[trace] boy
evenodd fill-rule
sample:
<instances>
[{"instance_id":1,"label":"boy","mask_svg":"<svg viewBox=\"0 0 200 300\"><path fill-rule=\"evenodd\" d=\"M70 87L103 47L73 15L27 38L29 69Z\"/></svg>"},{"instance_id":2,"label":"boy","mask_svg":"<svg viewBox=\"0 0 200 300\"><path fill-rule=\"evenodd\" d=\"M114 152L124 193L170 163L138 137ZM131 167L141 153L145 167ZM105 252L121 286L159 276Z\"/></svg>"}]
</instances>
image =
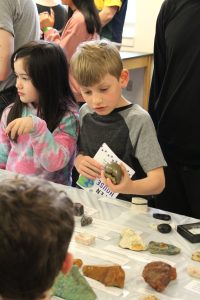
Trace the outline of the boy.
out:
<instances>
[{"instance_id":1,"label":"boy","mask_svg":"<svg viewBox=\"0 0 200 300\"><path fill-rule=\"evenodd\" d=\"M150 195L159 193L163 190L165 183L163 168L166 164L156 137L155 130L149 114L136 104L133 104L122 96L122 89L126 87L129 80L128 71L123 68L122 61L119 53L115 46L109 41L100 40L88 42L81 44L73 56L70 63L72 72L80 87L82 95L86 103L80 110L80 120L81 126L79 146L79 153L75 160L75 167L79 173L91 179L102 177L105 184L109 187L112 192L125 194L117 196L121 199L130 200L133 195ZM123 165L121 165L123 173L123 178L118 185L113 185L110 179L105 179L102 169L102 165L93 159L94 156L103 143L106 143L119 158L135 170L134 178L130 179Z\"/></svg>"},{"instance_id":2,"label":"boy","mask_svg":"<svg viewBox=\"0 0 200 300\"><path fill-rule=\"evenodd\" d=\"M0 298L3 300L9 299L18 300L37 300L41 299L45 300L50 299L50 289L53 284L55 278L61 269L65 273L70 270L72 263L72 255L67 252L70 240L74 229L73 206L71 201L64 192L60 193L48 182L31 178L15 178L5 180L0 182L0 280Z\"/></svg>"}]
</instances>

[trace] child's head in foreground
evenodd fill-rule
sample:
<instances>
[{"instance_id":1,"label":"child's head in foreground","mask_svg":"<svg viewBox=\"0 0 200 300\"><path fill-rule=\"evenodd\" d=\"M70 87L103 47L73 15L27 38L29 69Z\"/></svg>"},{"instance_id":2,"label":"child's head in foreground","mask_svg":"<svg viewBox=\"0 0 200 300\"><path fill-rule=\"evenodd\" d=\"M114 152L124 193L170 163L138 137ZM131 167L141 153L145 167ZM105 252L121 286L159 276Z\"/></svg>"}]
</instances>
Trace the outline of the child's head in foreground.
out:
<instances>
[{"instance_id":1,"label":"child's head in foreground","mask_svg":"<svg viewBox=\"0 0 200 300\"><path fill-rule=\"evenodd\" d=\"M66 271L71 268L71 255L67 252L68 248L74 228L73 205L71 201L64 192L58 192L49 182L34 179L24 178L14 178L16 179L5 180L0 182L0 278L0 295L1 299L26 300L37 300L45 297L45 293L50 289L57 275L63 267Z\"/></svg>"},{"instance_id":2,"label":"child's head in foreground","mask_svg":"<svg viewBox=\"0 0 200 300\"><path fill-rule=\"evenodd\" d=\"M122 97L122 89L126 87L129 79L128 72L123 66L119 51L112 42L105 40L94 40L96 41L85 42L79 45L76 51L72 57L70 63L71 70L74 77L80 86L81 92L84 99L91 108L95 110L98 114L105 115L109 113L115 108L124 106L130 103L126 99Z\"/></svg>"}]
</instances>

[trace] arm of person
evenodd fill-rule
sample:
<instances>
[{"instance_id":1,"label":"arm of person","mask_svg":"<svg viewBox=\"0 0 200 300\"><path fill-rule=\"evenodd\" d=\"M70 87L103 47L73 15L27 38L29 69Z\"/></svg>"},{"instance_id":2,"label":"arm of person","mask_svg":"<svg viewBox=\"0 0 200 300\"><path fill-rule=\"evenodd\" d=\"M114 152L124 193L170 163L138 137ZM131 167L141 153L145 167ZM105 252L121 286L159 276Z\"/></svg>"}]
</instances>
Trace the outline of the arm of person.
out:
<instances>
[{"instance_id":1,"label":"arm of person","mask_svg":"<svg viewBox=\"0 0 200 300\"><path fill-rule=\"evenodd\" d=\"M119 7L117 6L105 6L99 13L99 15L102 27L104 26L111 21L119 9Z\"/></svg>"},{"instance_id":2,"label":"arm of person","mask_svg":"<svg viewBox=\"0 0 200 300\"><path fill-rule=\"evenodd\" d=\"M115 185L113 184L109 178L105 178L105 177L102 171L102 175L101 173L104 182L109 188L112 192L117 193L129 194L144 195L153 195L158 194L162 192L165 186L165 178L163 168L161 167L154 169L148 172L146 177L142 179L135 180L131 180L129 177L127 172L122 163L121 166L123 174L122 179L119 184Z\"/></svg>"},{"instance_id":3,"label":"arm of person","mask_svg":"<svg viewBox=\"0 0 200 300\"><path fill-rule=\"evenodd\" d=\"M63 168L67 165L72 156L75 152L77 143L79 127L78 120L72 113L69 113L64 116L59 125L52 133L47 127L46 122L38 117L34 116L23 117L16 119L9 123L6 129L6 133L11 135L11 138L15 138L16 134L18 136L24 134L30 134L31 142L34 152L44 169L50 172L54 172Z\"/></svg>"},{"instance_id":4,"label":"arm of person","mask_svg":"<svg viewBox=\"0 0 200 300\"><path fill-rule=\"evenodd\" d=\"M14 39L13 35L9 32L3 29L0 29L0 81L2 81L6 80L11 70L10 60L11 56L14 51Z\"/></svg>"},{"instance_id":5,"label":"arm of person","mask_svg":"<svg viewBox=\"0 0 200 300\"><path fill-rule=\"evenodd\" d=\"M4 110L0 124L0 169L6 169L6 165L7 163L8 157L11 147L9 136L7 134L5 130L5 122L7 118L6 116L5 118L5 112Z\"/></svg>"},{"instance_id":6,"label":"arm of person","mask_svg":"<svg viewBox=\"0 0 200 300\"><path fill-rule=\"evenodd\" d=\"M157 129L157 120L154 107L159 96L162 86L165 75L166 67L166 56L167 58L166 51L165 29L166 9L166 2L164 2L159 13L156 24L156 30L154 42L154 67L151 85L150 91L149 104L148 110L153 120L155 126Z\"/></svg>"},{"instance_id":7,"label":"arm of person","mask_svg":"<svg viewBox=\"0 0 200 300\"><path fill-rule=\"evenodd\" d=\"M59 170L65 167L68 163L75 152L77 147L77 143L79 128L78 120L76 116L71 113L67 113L62 119L58 127L51 133L48 128L45 121L33 115L34 130L30 134L31 137L33 150L41 164L47 171L52 172Z\"/></svg>"},{"instance_id":8,"label":"arm of person","mask_svg":"<svg viewBox=\"0 0 200 300\"><path fill-rule=\"evenodd\" d=\"M95 180L96 178L100 178L101 175L102 165L99 163L94 159L89 156L84 155L82 154L78 154L74 162L75 168L77 169L78 173L90 179Z\"/></svg>"}]
</instances>

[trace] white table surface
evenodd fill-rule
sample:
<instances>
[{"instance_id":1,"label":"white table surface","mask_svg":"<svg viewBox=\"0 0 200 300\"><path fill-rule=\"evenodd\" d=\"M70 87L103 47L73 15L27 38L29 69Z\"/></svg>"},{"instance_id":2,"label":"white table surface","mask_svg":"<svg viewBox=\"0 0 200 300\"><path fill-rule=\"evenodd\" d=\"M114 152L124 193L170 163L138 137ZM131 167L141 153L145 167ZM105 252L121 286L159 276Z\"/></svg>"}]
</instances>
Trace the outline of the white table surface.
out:
<instances>
[{"instance_id":1,"label":"white table surface","mask_svg":"<svg viewBox=\"0 0 200 300\"><path fill-rule=\"evenodd\" d=\"M88 280L93 287L95 286L94 290L100 300L113 300L117 299L132 300L137 300L148 294L154 294L160 300L189 300L200 299L200 279L191 278L187 273L186 268L190 265L198 266L200 269L200 262L196 262L191 259L192 252L200 249L200 243L192 244L176 232L176 225L190 223L199 221L185 216L169 213L172 219L170 223L174 228L171 233L165 234L159 233L155 228L156 225L164 222L157 220L152 217L153 212L164 212L156 209L149 208L148 213L142 214L135 213L131 206L133 204L120 200L104 198L99 198L94 194L78 189L55 184L58 189L66 191L73 202L79 202L83 204L85 209L94 219L92 225L80 227L80 218L76 217L76 221L75 234L80 231L86 231L98 236L94 245L89 247L78 244L72 239L70 250L73 254L75 258L81 258L85 264L113 264L119 262L121 263L126 275L124 289L107 287L93 280ZM173 244L181 248L181 253L173 256L152 254L147 251L137 252L120 248L118 244L121 230L126 228L131 228L140 234L146 244L151 241L163 242ZM141 275L145 265L149 262L158 260L162 260L170 264L176 268L177 272L177 279L170 282L167 288L160 294L147 285ZM14 176L9 172L0 170L0 180L8 176Z\"/></svg>"}]
</instances>

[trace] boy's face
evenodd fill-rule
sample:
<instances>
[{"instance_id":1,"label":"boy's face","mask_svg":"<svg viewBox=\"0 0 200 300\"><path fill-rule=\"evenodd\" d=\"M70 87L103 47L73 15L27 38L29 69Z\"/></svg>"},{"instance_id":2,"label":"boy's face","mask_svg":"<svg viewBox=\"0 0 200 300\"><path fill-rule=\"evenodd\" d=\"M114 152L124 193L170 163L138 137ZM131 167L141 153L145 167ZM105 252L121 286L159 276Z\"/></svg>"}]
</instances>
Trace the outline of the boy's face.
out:
<instances>
[{"instance_id":1,"label":"boy's face","mask_svg":"<svg viewBox=\"0 0 200 300\"><path fill-rule=\"evenodd\" d=\"M109 74L105 75L103 79L98 83L92 86L84 87L86 86L80 86L81 92L84 99L91 109L92 108L97 114L102 115L107 115L112 112L115 108L121 107L127 105L129 102L123 98L121 94L122 92L122 88L126 87L128 83L128 72L127 70L123 70L119 79L119 80L115 77Z\"/></svg>"}]
</instances>

